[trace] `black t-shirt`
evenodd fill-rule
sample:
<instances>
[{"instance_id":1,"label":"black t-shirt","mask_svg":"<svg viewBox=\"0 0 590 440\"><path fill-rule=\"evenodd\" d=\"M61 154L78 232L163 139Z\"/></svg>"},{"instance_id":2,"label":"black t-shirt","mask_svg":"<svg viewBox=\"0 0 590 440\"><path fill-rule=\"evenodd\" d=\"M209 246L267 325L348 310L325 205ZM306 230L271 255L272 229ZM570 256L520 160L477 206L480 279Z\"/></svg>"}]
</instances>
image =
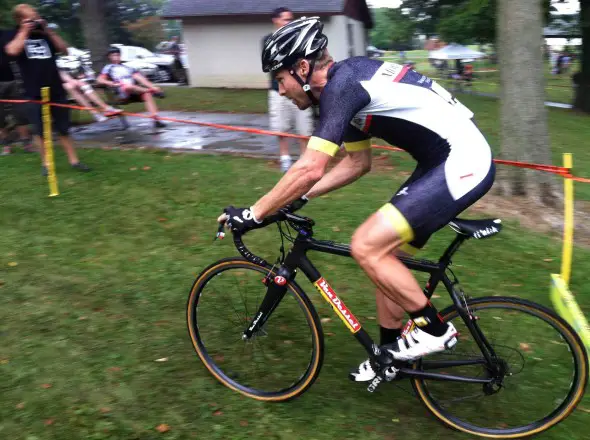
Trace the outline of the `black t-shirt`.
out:
<instances>
[{"instance_id":1,"label":"black t-shirt","mask_svg":"<svg viewBox=\"0 0 590 440\"><path fill-rule=\"evenodd\" d=\"M63 98L65 94L56 64L56 49L47 35L40 33L32 32L26 41L22 52L14 58L18 65L21 75L25 91L26 97L30 99L41 99L41 88L46 87L50 87L51 91L51 99ZM3 50L7 44L15 38L17 30L4 33L2 37L1 43Z\"/></svg>"},{"instance_id":2,"label":"black t-shirt","mask_svg":"<svg viewBox=\"0 0 590 440\"><path fill-rule=\"evenodd\" d=\"M0 82L9 82L15 80L13 73L9 60L8 56L4 52L3 45L0 49ZM6 31L0 29L0 41L2 41Z\"/></svg>"},{"instance_id":3,"label":"black t-shirt","mask_svg":"<svg viewBox=\"0 0 590 440\"><path fill-rule=\"evenodd\" d=\"M279 88L278 82L273 78L272 73L270 76L270 89L278 92ZM272 34L272 33L263 37L262 42L262 47L263 49L265 45L267 40Z\"/></svg>"}]
</instances>

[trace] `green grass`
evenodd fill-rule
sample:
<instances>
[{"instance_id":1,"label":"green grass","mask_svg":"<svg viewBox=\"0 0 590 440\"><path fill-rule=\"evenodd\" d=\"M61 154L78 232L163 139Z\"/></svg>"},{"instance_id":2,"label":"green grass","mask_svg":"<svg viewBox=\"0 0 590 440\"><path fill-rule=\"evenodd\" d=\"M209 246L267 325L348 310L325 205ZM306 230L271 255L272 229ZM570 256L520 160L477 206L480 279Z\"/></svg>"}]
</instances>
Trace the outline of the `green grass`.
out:
<instances>
[{"instance_id":1,"label":"green grass","mask_svg":"<svg viewBox=\"0 0 590 440\"><path fill-rule=\"evenodd\" d=\"M215 219L222 207L230 203L246 206L273 186L281 174L264 160L126 151L82 150L81 158L96 168L91 174L71 172L61 152L56 155L61 196L48 199L46 182L38 175L38 158L18 154L1 158L2 173L0 223L0 394L0 438L9 440L82 439L304 439L419 439L426 435L443 439L469 438L440 426L406 390L383 386L374 397L346 379L348 369L364 358L362 350L308 282L301 283L323 316L333 318L324 324L328 349L321 378L304 396L290 403L272 405L251 401L219 385L206 371L194 353L185 326L185 301L195 274L219 257L237 255L230 240L214 243ZM524 230L509 220L498 238L466 244L453 262L466 291L475 296L498 294L520 296L548 305L549 274L559 270L560 240ZM370 174L355 184L311 203L304 212L317 221L316 237L347 242L355 227L390 197L410 163L393 152L389 158L393 171ZM377 333L372 287L351 260L313 254L314 261L373 336ZM576 247L571 287L585 312L590 311L590 292L586 275L590 269L590 250ZM580 409L542 438L580 440L587 437L589 398L585 397ZM255 231L245 239L258 253L272 260L277 254L276 232L272 230ZM423 256L436 257L453 235L446 229L431 240ZM479 113L494 112L496 103L483 101ZM170 426L170 431L161 435L154 428L162 423ZM522 398L532 399L548 390L532 390ZM552 127L566 123L552 112ZM449 304L442 290L436 305ZM558 380L549 373L544 382ZM521 329L524 342L530 330ZM485 125L494 126L492 117Z\"/></svg>"}]
</instances>

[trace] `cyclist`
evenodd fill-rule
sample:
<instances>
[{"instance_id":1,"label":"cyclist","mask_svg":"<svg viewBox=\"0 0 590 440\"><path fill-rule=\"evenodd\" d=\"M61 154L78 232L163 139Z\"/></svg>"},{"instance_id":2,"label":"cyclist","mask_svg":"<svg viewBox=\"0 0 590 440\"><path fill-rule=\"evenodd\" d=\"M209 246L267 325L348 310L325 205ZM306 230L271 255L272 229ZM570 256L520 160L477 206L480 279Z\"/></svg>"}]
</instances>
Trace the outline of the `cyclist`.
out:
<instances>
[{"instance_id":1,"label":"cyclist","mask_svg":"<svg viewBox=\"0 0 590 440\"><path fill-rule=\"evenodd\" d=\"M397 257L401 252L412 253L423 247L429 237L489 191L494 181L495 170L489 145L472 120L474 114L432 80L405 66L358 56L335 63L327 49L327 38L322 32L323 26L318 17L304 17L279 28L266 42L262 54L263 71L272 73L278 82L280 94L290 99L302 110L319 104L320 112L319 124L309 141L307 150L270 192L248 208L227 207L217 220L237 232L244 233L259 226L263 218L290 203L292 208L300 208L309 200L351 183L371 169L370 139L373 135L407 151L417 162L417 167L409 178L385 205L367 219L354 233L351 243L351 254L377 287L376 299L382 346L397 360L410 361L451 347L457 343L457 331L451 323L444 323L434 306L429 302L412 274ZM358 381L372 380L376 374L368 360L351 373L351 379ZM327 173L326 167L343 142L348 155ZM406 332L401 330L404 311L408 313L413 324Z\"/></svg>"}]
</instances>

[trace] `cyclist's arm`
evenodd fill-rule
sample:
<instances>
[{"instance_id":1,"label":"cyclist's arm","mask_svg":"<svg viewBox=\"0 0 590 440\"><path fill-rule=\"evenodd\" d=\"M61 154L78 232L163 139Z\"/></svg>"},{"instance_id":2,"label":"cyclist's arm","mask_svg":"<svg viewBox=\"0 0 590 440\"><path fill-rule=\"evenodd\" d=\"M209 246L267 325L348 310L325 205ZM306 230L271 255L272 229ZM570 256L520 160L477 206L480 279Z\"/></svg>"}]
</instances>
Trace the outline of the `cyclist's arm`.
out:
<instances>
[{"instance_id":1,"label":"cyclist's arm","mask_svg":"<svg viewBox=\"0 0 590 440\"><path fill-rule=\"evenodd\" d=\"M349 126L344 137L344 145L347 152L347 156L323 177L306 195L309 198L314 198L352 183L371 170L371 161L370 138L366 134L352 126Z\"/></svg>"},{"instance_id":2,"label":"cyclist's arm","mask_svg":"<svg viewBox=\"0 0 590 440\"><path fill-rule=\"evenodd\" d=\"M304 195L321 179L332 156L321 151L318 151L308 147L303 155L287 172L272 190L255 203L253 207L253 213L258 220L261 220L268 215L273 213L290 202Z\"/></svg>"},{"instance_id":3,"label":"cyclist's arm","mask_svg":"<svg viewBox=\"0 0 590 440\"><path fill-rule=\"evenodd\" d=\"M290 169L270 192L253 205L253 212L256 218L260 220L296 199L304 195L324 176L327 165L331 159L337 152L349 129L351 120L361 109L370 103L370 97L360 83L354 79L354 71L341 71L339 76L333 77L324 89L320 98L320 120L318 126L308 143L305 153Z\"/></svg>"},{"instance_id":4,"label":"cyclist's arm","mask_svg":"<svg viewBox=\"0 0 590 440\"><path fill-rule=\"evenodd\" d=\"M355 181L368 172L371 167L371 153L369 149L364 151L350 153L318 182L312 188L305 196L310 199L317 197L347 185Z\"/></svg>"}]
</instances>

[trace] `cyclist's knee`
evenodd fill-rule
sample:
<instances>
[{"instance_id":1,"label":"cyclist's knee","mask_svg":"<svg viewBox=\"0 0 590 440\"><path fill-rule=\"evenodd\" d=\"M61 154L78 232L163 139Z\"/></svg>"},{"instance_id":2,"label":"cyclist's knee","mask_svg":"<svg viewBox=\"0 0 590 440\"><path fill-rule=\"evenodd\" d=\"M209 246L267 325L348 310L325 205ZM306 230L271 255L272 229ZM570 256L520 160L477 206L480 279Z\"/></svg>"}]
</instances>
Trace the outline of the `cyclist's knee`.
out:
<instances>
[{"instance_id":1,"label":"cyclist's knee","mask_svg":"<svg viewBox=\"0 0 590 440\"><path fill-rule=\"evenodd\" d=\"M378 250L368 242L368 235L363 228L359 228L352 237L351 242L351 255L362 267L374 265L378 259Z\"/></svg>"}]
</instances>

